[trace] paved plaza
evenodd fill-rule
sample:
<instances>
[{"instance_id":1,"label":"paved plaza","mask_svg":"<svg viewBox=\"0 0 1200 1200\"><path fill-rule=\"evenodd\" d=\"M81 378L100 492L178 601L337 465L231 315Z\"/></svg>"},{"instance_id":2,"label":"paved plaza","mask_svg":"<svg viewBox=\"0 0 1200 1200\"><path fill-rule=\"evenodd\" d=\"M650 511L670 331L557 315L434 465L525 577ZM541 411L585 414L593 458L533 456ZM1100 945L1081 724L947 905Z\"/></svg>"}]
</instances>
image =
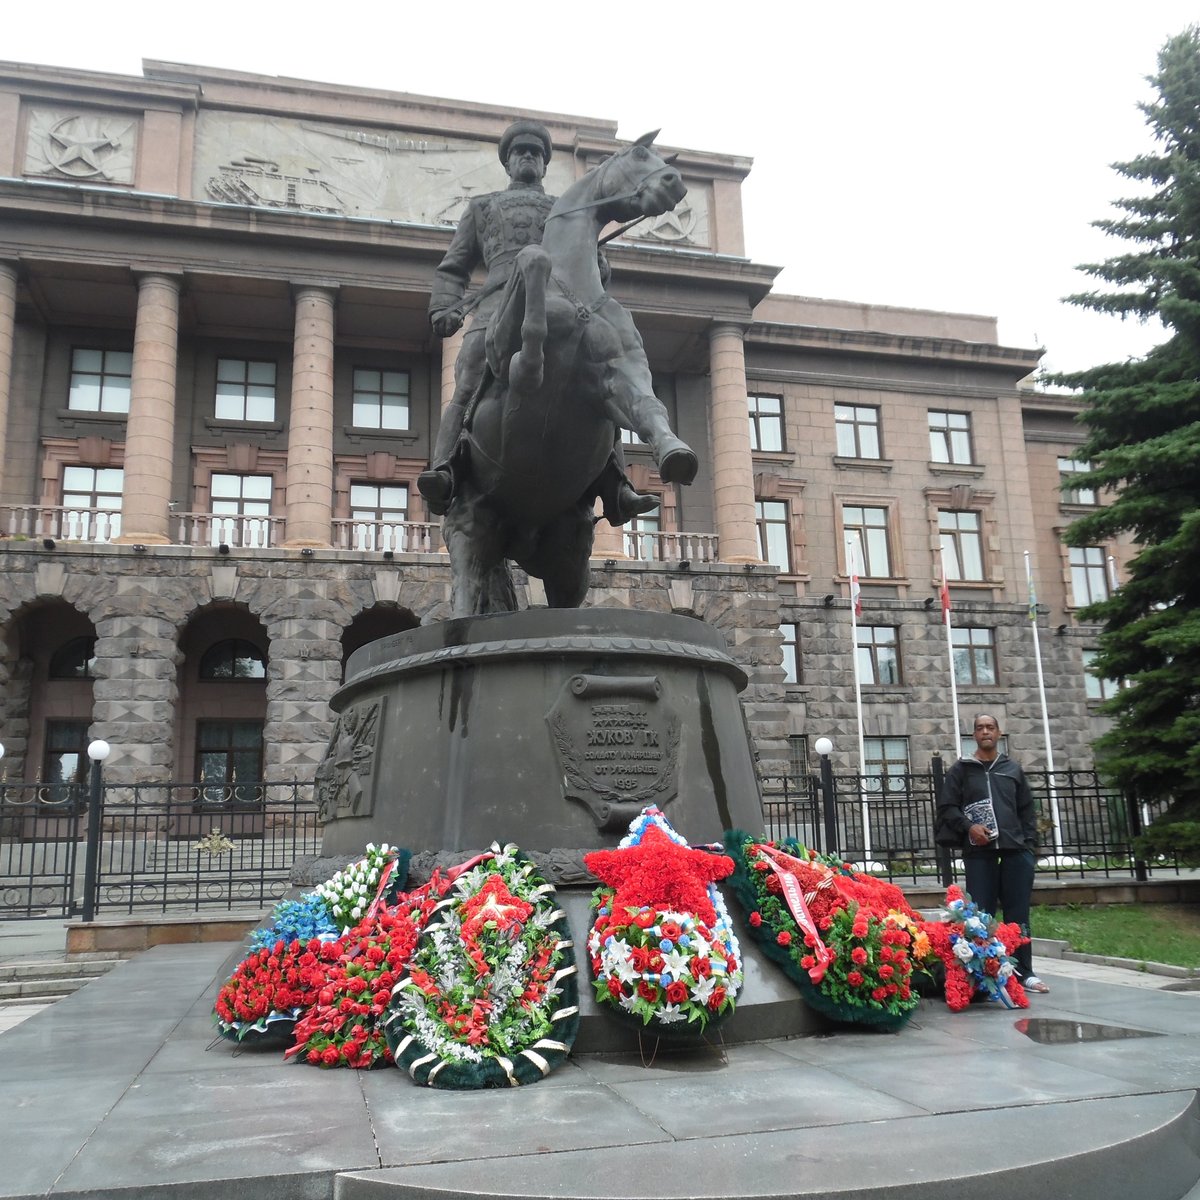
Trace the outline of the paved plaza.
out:
<instances>
[{"instance_id":1,"label":"paved plaza","mask_svg":"<svg viewBox=\"0 0 1200 1200\"><path fill-rule=\"evenodd\" d=\"M978 1004L960 1015L927 998L901 1033L850 1032L657 1054L631 1040L629 1054L576 1055L543 1083L511 1091L457 1093L418 1088L395 1069L323 1071L214 1040L209 1017L214 988L239 951L233 943L156 947L0 1034L0 1090L6 1121L0 1196L207 1200L368 1200L373 1197L802 1197L1024 1197L1171 1199L1200 1197L1200 992L1163 977L1045 958L1038 965L1052 990L1021 1013ZM16 928L0 944L10 958Z\"/></svg>"}]
</instances>

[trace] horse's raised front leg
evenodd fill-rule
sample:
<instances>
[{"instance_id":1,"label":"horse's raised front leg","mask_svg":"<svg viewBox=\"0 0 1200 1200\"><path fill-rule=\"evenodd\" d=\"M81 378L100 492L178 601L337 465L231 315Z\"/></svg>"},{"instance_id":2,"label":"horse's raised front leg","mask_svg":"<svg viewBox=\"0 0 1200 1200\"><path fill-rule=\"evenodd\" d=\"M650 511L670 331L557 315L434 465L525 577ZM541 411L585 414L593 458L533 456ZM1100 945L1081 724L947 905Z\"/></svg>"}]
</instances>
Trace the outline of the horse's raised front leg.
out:
<instances>
[{"instance_id":1,"label":"horse's raised front leg","mask_svg":"<svg viewBox=\"0 0 1200 1200\"><path fill-rule=\"evenodd\" d=\"M544 374L544 346L547 334L546 299L546 287L551 273L551 260L547 252L539 246L526 246L517 254L514 273L521 275L524 286L524 309L520 330L520 349L513 353L509 366L509 392L526 393L541 388Z\"/></svg>"},{"instance_id":2,"label":"horse's raised front leg","mask_svg":"<svg viewBox=\"0 0 1200 1200\"><path fill-rule=\"evenodd\" d=\"M613 420L622 426L631 429L650 446L661 479L666 483L691 484L698 472L698 459L694 451L671 430L666 408L648 386L639 379L639 372L626 370L619 366L610 375L606 403Z\"/></svg>"},{"instance_id":3,"label":"horse's raised front leg","mask_svg":"<svg viewBox=\"0 0 1200 1200\"><path fill-rule=\"evenodd\" d=\"M468 485L455 499L443 521L443 536L446 542L451 564L451 611L454 618L488 613L517 611L517 601L511 575L504 557L505 531L499 515Z\"/></svg>"}]
</instances>

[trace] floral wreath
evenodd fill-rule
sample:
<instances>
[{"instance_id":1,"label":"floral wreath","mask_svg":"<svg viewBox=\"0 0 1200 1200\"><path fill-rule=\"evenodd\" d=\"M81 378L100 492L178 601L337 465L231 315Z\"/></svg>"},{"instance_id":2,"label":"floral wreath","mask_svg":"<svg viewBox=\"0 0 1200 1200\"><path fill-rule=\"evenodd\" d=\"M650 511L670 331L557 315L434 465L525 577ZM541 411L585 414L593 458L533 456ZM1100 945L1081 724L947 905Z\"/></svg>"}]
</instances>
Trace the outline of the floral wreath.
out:
<instances>
[{"instance_id":1,"label":"floral wreath","mask_svg":"<svg viewBox=\"0 0 1200 1200\"><path fill-rule=\"evenodd\" d=\"M580 1021L573 943L565 914L558 908L554 890L515 844L493 848L448 874L449 889L433 908L406 973L395 983L382 1027L396 1063L418 1084L461 1089L521 1085L541 1080L570 1053Z\"/></svg>"},{"instance_id":2,"label":"floral wreath","mask_svg":"<svg viewBox=\"0 0 1200 1200\"><path fill-rule=\"evenodd\" d=\"M275 905L265 926L252 931L249 941L250 952L219 990L212 1017L220 1037L248 1045L271 1048L291 1042L299 1016L316 1003L345 949L338 931L350 932L344 918L356 910L355 924L365 915L372 920L387 891L397 890L404 882L411 853L386 845L367 845L366 856L298 900L282 900Z\"/></svg>"},{"instance_id":3,"label":"floral wreath","mask_svg":"<svg viewBox=\"0 0 1200 1200\"><path fill-rule=\"evenodd\" d=\"M733 871L731 859L692 848L671 826L660 810L651 806L634 819L618 848L584 855L585 866L605 884L593 893L593 921L587 943L597 1002L614 1007L665 1038L694 1037L732 1014L743 979L740 948L716 881Z\"/></svg>"},{"instance_id":4,"label":"floral wreath","mask_svg":"<svg viewBox=\"0 0 1200 1200\"><path fill-rule=\"evenodd\" d=\"M921 999L911 985L914 914L897 889L861 874L834 870L798 842L758 840L738 831L727 831L724 843L735 863L731 886L746 912L751 933L765 951L800 988L804 1000L817 1011L835 1021L895 1029L906 1023Z\"/></svg>"},{"instance_id":5,"label":"floral wreath","mask_svg":"<svg viewBox=\"0 0 1200 1200\"><path fill-rule=\"evenodd\" d=\"M933 950L945 968L945 999L951 1011L963 1011L977 993L1010 1009L1029 1007L1028 998L1016 975L1011 955L1029 940L1016 923L999 923L993 915L982 911L958 886L947 888L945 909L939 914L939 921L923 923Z\"/></svg>"},{"instance_id":6,"label":"floral wreath","mask_svg":"<svg viewBox=\"0 0 1200 1200\"><path fill-rule=\"evenodd\" d=\"M228 981L220 988L214 1004L213 1020L220 1036L226 1039L262 1047L279 1047L292 1041L297 1018L316 1001L329 969L342 954L341 941L312 938L306 942L278 940L274 946L257 949L239 964Z\"/></svg>"},{"instance_id":7,"label":"floral wreath","mask_svg":"<svg viewBox=\"0 0 1200 1200\"><path fill-rule=\"evenodd\" d=\"M336 1067L368 1068L393 1061L380 1021L389 1006L392 988L411 961L420 932L449 883L436 874L425 886L400 896L395 906L381 905L376 913L366 917L342 939L343 951L338 961L332 965L313 1005L295 1024L295 1044L285 1053L285 1057L300 1056L300 1061L325 1068Z\"/></svg>"}]
</instances>

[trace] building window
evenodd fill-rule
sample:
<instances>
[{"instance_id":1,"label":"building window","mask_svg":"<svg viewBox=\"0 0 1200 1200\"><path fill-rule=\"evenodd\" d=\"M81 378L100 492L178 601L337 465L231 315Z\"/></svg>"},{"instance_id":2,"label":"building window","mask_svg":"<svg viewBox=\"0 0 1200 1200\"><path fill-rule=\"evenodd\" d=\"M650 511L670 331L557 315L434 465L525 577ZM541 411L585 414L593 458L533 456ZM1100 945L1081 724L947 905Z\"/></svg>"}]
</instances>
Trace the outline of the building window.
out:
<instances>
[{"instance_id":1,"label":"building window","mask_svg":"<svg viewBox=\"0 0 1200 1200\"><path fill-rule=\"evenodd\" d=\"M1072 606L1081 607L1107 599L1109 594L1105 552L1102 547L1091 546L1087 547L1073 547L1069 549L1069 562L1071 574Z\"/></svg>"},{"instance_id":2,"label":"building window","mask_svg":"<svg viewBox=\"0 0 1200 1200\"><path fill-rule=\"evenodd\" d=\"M942 558L948 580L968 581L981 581L985 578L983 557L980 513L972 511L950 510L939 510L938 521Z\"/></svg>"},{"instance_id":3,"label":"building window","mask_svg":"<svg viewBox=\"0 0 1200 1200\"><path fill-rule=\"evenodd\" d=\"M253 720L203 720L197 722L196 777L200 785L200 803L207 807L256 804L262 799L261 779L262 772L263 722Z\"/></svg>"},{"instance_id":4,"label":"building window","mask_svg":"<svg viewBox=\"0 0 1200 1200\"><path fill-rule=\"evenodd\" d=\"M408 372L357 368L353 372L353 425L358 428L408 430L410 422L410 377Z\"/></svg>"},{"instance_id":5,"label":"building window","mask_svg":"<svg viewBox=\"0 0 1200 1200\"><path fill-rule=\"evenodd\" d=\"M620 428L620 438L622 445L637 447L645 447L646 444L637 433L630 429Z\"/></svg>"},{"instance_id":6,"label":"building window","mask_svg":"<svg viewBox=\"0 0 1200 1200\"><path fill-rule=\"evenodd\" d=\"M217 362L217 376L215 406L215 416L217 420L270 422L275 420L276 364L270 361L263 361L221 358Z\"/></svg>"},{"instance_id":7,"label":"building window","mask_svg":"<svg viewBox=\"0 0 1200 1200\"><path fill-rule=\"evenodd\" d=\"M908 738L890 737L879 738L869 737L864 739L864 774L868 777L864 782L864 790L871 792L904 792L906 788L906 777L909 772L909 761Z\"/></svg>"},{"instance_id":8,"label":"building window","mask_svg":"<svg viewBox=\"0 0 1200 1200\"><path fill-rule=\"evenodd\" d=\"M70 640L52 654L48 666L48 680L87 680L94 679L95 651L96 638L92 637L78 637Z\"/></svg>"},{"instance_id":9,"label":"building window","mask_svg":"<svg viewBox=\"0 0 1200 1200\"><path fill-rule=\"evenodd\" d=\"M127 414L129 410L132 366L132 352L122 351L75 348L72 353L68 408L76 411Z\"/></svg>"},{"instance_id":10,"label":"building window","mask_svg":"<svg viewBox=\"0 0 1200 1200\"><path fill-rule=\"evenodd\" d=\"M855 458L880 459L880 414L878 408L837 404L835 408L835 420L838 456Z\"/></svg>"},{"instance_id":11,"label":"building window","mask_svg":"<svg viewBox=\"0 0 1200 1200\"><path fill-rule=\"evenodd\" d=\"M784 573L789 573L791 569L790 523L787 502L775 500L756 500L756 518L758 554L763 561L775 566Z\"/></svg>"},{"instance_id":12,"label":"building window","mask_svg":"<svg viewBox=\"0 0 1200 1200\"><path fill-rule=\"evenodd\" d=\"M64 466L62 505L66 511L63 517L63 535L67 540L96 541L108 541L120 534L120 513L123 482L123 468L97 468L81 466Z\"/></svg>"},{"instance_id":13,"label":"building window","mask_svg":"<svg viewBox=\"0 0 1200 1200\"><path fill-rule=\"evenodd\" d=\"M789 767L787 772L791 776L805 776L809 774L808 746L806 735L789 735L787 740Z\"/></svg>"},{"instance_id":14,"label":"building window","mask_svg":"<svg viewBox=\"0 0 1200 1200\"><path fill-rule=\"evenodd\" d=\"M1121 688L1122 682L1093 673L1093 665L1098 653L1095 649L1086 649L1082 651L1083 659L1086 698L1090 701L1097 702L1108 700L1115 696Z\"/></svg>"},{"instance_id":15,"label":"building window","mask_svg":"<svg viewBox=\"0 0 1200 1200\"><path fill-rule=\"evenodd\" d=\"M952 655L955 680L960 685L990 686L996 684L996 654L994 629L979 627L952 627L951 632Z\"/></svg>"},{"instance_id":16,"label":"building window","mask_svg":"<svg viewBox=\"0 0 1200 1200\"><path fill-rule=\"evenodd\" d=\"M42 772L42 789L39 793L39 801L69 809L76 803L82 803L84 786L87 777L88 761L86 754L88 727L87 721L65 720L48 720L45 725L45 739Z\"/></svg>"},{"instance_id":17,"label":"building window","mask_svg":"<svg viewBox=\"0 0 1200 1200\"><path fill-rule=\"evenodd\" d=\"M265 546L269 544L269 520L273 481L270 475L245 475L214 473L211 477L212 540L214 545L222 543L230 545L253 546Z\"/></svg>"},{"instance_id":18,"label":"building window","mask_svg":"<svg viewBox=\"0 0 1200 1200\"><path fill-rule=\"evenodd\" d=\"M973 463L970 433L970 416L966 413L930 410L928 414L931 461L935 463L965 465Z\"/></svg>"},{"instance_id":19,"label":"building window","mask_svg":"<svg viewBox=\"0 0 1200 1200\"><path fill-rule=\"evenodd\" d=\"M659 531L660 527L660 510L645 514L637 515L624 525L624 552L628 558L639 561L653 562L660 557Z\"/></svg>"},{"instance_id":20,"label":"building window","mask_svg":"<svg viewBox=\"0 0 1200 1200\"><path fill-rule=\"evenodd\" d=\"M767 395L749 395L748 400L751 446L752 451L780 451L784 450L782 406L782 397Z\"/></svg>"},{"instance_id":21,"label":"building window","mask_svg":"<svg viewBox=\"0 0 1200 1200\"><path fill-rule=\"evenodd\" d=\"M853 565L857 565L863 578L891 578L892 570L888 531L888 509L881 507L843 505L842 510L843 529L846 539L852 543L852 549L856 557L856 563L847 563L848 574Z\"/></svg>"},{"instance_id":22,"label":"building window","mask_svg":"<svg viewBox=\"0 0 1200 1200\"><path fill-rule=\"evenodd\" d=\"M1065 485L1070 482L1071 476L1092 471L1091 462L1063 457L1058 457L1057 464L1061 482ZM1064 491L1063 502L1077 505L1094 506L1098 503L1096 489L1089 487L1074 487Z\"/></svg>"},{"instance_id":23,"label":"building window","mask_svg":"<svg viewBox=\"0 0 1200 1200\"><path fill-rule=\"evenodd\" d=\"M859 625L857 629L857 654L861 684L868 685L894 685L902 682L898 646L898 631L896 627Z\"/></svg>"},{"instance_id":24,"label":"building window","mask_svg":"<svg viewBox=\"0 0 1200 1200\"><path fill-rule=\"evenodd\" d=\"M802 680L802 662L801 658L799 624L789 622L780 624L780 631L783 641L782 647L783 653L783 666L786 684L799 684Z\"/></svg>"},{"instance_id":25,"label":"building window","mask_svg":"<svg viewBox=\"0 0 1200 1200\"><path fill-rule=\"evenodd\" d=\"M380 485L365 483L352 483L350 487L350 499L352 527L352 548L358 550L403 550L406 545L404 525L408 520L409 502L409 488L405 485Z\"/></svg>"},{"instance_id":26,"label":"building window","mask_svg":"<svg viewBox=\"0 0 1200 1200\"><path fill-rule=\"evenodd\" d=\"M265 678L267 661L265 653L251 642L241 639L228 639L214 644L203 654L200 662L198 676L201 680L224 682L240 680L260 680Z\"/></svg>"}]
</instances>

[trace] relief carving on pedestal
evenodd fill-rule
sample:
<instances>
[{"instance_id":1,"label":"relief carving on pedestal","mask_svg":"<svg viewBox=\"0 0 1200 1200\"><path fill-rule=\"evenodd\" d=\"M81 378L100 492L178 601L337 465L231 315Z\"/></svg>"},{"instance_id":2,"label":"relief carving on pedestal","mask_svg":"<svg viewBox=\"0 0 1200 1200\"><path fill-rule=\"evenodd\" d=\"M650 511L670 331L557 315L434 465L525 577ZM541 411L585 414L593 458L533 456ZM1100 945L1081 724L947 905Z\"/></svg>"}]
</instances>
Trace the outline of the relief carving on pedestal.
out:
<instances>
[{"instance_id":1,"label":"relief carving on pedestal","mask_svg":"<svg viewBox=\"0 0 1200 1200\"><path fill-rule=\"evenodd\" d=\"M345 709L337 719L324 757L315 774L315 796L318 807L318 819L322 824L337 819L369 816L373 812L374 802L376 755L386 701L386 697Z\"/></svg>"}]
</instances>

